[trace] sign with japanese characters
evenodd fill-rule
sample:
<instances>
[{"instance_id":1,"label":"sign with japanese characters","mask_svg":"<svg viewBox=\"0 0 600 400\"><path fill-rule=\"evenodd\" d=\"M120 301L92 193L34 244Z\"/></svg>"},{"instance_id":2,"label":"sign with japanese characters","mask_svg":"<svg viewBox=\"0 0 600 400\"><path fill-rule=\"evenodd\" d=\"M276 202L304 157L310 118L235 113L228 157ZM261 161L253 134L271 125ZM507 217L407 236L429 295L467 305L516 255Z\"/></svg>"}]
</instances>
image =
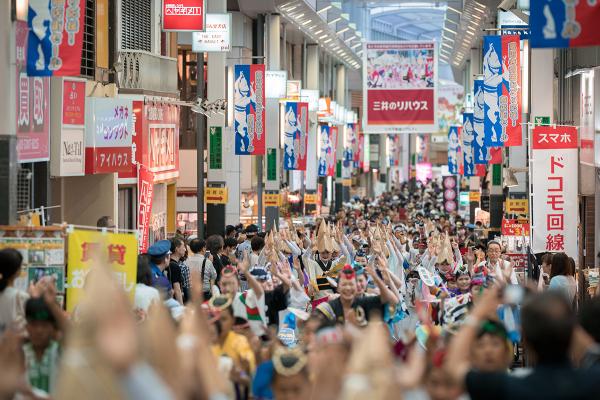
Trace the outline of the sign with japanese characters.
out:
<instances>
[{"instance_id":1,"label":"sign with japanese characters","mask_svg":"<svg viewBox=\"0 0 600 400\"><path fill-rule=\"evenodd\" d=\"M86 174L125 172L131 168L131 153L133 122L132 100L109 98L93 98L89 97L85 99L86 109L86 148L85 152Z\"/></svg>"},{"instance_id":2,"label":"sign with japanese characters","mask_svg":"<svg viewBox=\"0 0 600 400\"><path fill-rule=\"evenodd\" d=\"M179 175L179 106L175 105L154 102L150 102L145 105L144 119L147 135L143 135L145 141L142 151L142 164L147 165L149 169L154 175L154 179L155 183L163 182L177 178Z\"/></svg>"},{"instance_id":3,"label":"sign with japanese characters","mask_svg":"<svg viewBox=\"0 0 600 400\"><path fill-rule=\"evenodd\" d=\"M68 260L66 289L67 301L67 312L72 312L82 299L84 295L84 287L88 272L95 267L111 267L118 285L122 287L133 302L136 282L138 245L135 234L125 234L105 233L94 231L75 230L68 234Z\"/></svg>"},{"instance_id":4,"label":"sign with japanese characters","mask_svg":"<svg viewBox=\"0 0 600 400\"><path fill-rule=\"evenodd\" d=\"M148 247L149 242L150 220L152 213L152 207L154 188L154 176L152 172L150 172L146 166L139 164L138 179L138 237L139 253L145 253Z\"/></svg>"},{"instance_id":5,"label":"sign with japanese characters","mask_svg":"<svg viewBox=\"0 0 600 400\"><path fill-rule=\"evenodd\" d=\"M227 187L205 187L204 192L205 203L210 204L227 204L228 200L228 191Z\"/></svg>"},{"instance_id":6,"label":"sign with japanese characters","mask_svg":"<svg viewBox=\"0 0 600 400\"><path fill-rule=\"evenodd\" d=\"M600 19L600 3L596 0L531 0L530 28L531 32L531 47L536 48L559 48L600 45L600 35L598 35L597 24Z\"/></svg>"},{"instance_id":7,"label":"sign with japanese characters","mask_svg":"<svg viewBox=\"0 0 600 400\"><path fill-rule=\"evenodd\" d=\"M277 166L277 149L269 148L267 151L267 169L266 173L268 181L275 181L277 178L278 169Z\"/></svg>"},{"instance_id":8,"label":"sign with japanese characters","mask_svg":"<svg viewBox=\"0 0 600 400\"><path fill-rule=\"evenodd\" d=\"M473 132L474 136L472 142L474 162L476 164L487 164L490 158L489 151L490 150L486 144L484 130L484 104L483 79L475 79L473 82L474 99L473 116Z\"/></svg>"},{"instance_id":9,"label":"sign with japanese characters","mask_svg":"<svg viewBox=\"0 0 600 400\"><path fill-rule=\"evenodd\" d=\"M86 80L69 79L65 78L63 81L62 117L62 123L65 125L85 125L85 107L86 85Z\"/></svg>"},{"instance_id":10,"label":"sign with japanese characters","mask_svg":"<svg viewBox=\"0 0 600 400\"><path fill-rule=\"evenodd\" d=\"M32 76L80 76L86 7L84 0L29 0L28 21L29 34L27 48L27 75Z\"/></svg>"},{"instance_id":11,"label":"sign with japanese characters","mask_svg":"<svg viewBox=\"0 0 600 400\"><path fill-rule=\"evenodd\" d=\"M529 215L529 206L528 199L506 199L506 208L505 212L508 214Z\"/></svg>"},{"instance_id":12,"label":"sign with japanese characters","mask_svg":"<svg viewBox=\"0 0 600 400\"><path fill-rule=\"evenodd\" d=\"M163 0L162 5L162 24L163 31L176 31L180 32L185 31L196 32L205 30L205 23L206 13L204 0Z\"/></svg>"},{"instance_id":13,"label":"sign with japanese characters","mask_svg":"<svg viewBox=\"0 0 600 400\"><path fill-rule=\"evenodd\" d=\"M483 52L483 84L479 92L484 106L484 123L485 143L488 147L517 146L522 145L522 132L521 119L522 109L521 104L520 39L518 35L502 35L500 36L485 36ZM475 96L476 105L478 93L476 91Z\"/></svg>"},{"instance_id":14,"label":"sign with japanese characters","mask_svg":"<svg viewBox=\"0 0 600 400\"><path fill-rule=\"evenodd\" d=\"M276 192L272 193L265 193L263 196L263 201L264 207L280 207L281 205L281 194Z\"/></svg>"},{"instance_id":15,"label":"sign with japanese characters","mask_svg":"<svg viewBox=\"0 0 600 400\"><path fill-rule=\"evenodd\" d=\"M501 232L503 236L530 236L530 225L528 220L507 219L502 219Z\"/></svg>"},{"instance_id":16,"label":"sign with japanese characters","mask_svg":"<svg viewBox=\"0 0 600 400\"><path fill-rule=\"evenodd\" d=\"M232 17L230 13L226 13L222 14L206 14L206 30L203 32L193 32L192 37L192 50L195 52L229 52L231 49L231 33Z\"/></svg>"},{"instance_id":17,"label":"sign with japanese characters","mask_svg":"<svg viewBox=\"0 0 600 400\"><path fill-rule=\"evenodd\" d=\"M578 212L578 138L577 127L564 127L538 126L533 129L532 138L532 175L530 179L533 183L532 202L532 212L533 252L564 252L575 259L578 258L577 236Z\"/></svg>"},{"instance_id":18,"label":"sign with japanese characters","mask_svg":"<svg viewBox=\"0 0 600 400\"><path fill-rule=\"evenodd\" d=\"M442 181L443 187L443 191L444 209L447 213L451 213L458 210L458 181L456 175L450 175L448 176L443 176Z\"/></svg>"},{"instance_id":19,"label":"sign with japanese characters","mask_svg":"<svg viewBox=\"0 0 600 400\"><path fill-rule=\"evenodd\" d=\"M218 126L211 126L209 129L209 169L222 169L222 127Z\"/></svg>"},{"instance_id":20,"label":"sign with japanese characters","mask_svg":"<svg viewBox=\"0 0 600 400\"><path fill-rule=\"evenodd\" d=\"M302 102L295 102L289 101L285 103L284 126L284 170L306 170L308 139L308 130L309 126L308 117L308 103Z\"/></svg>"},{"instance_id":21,"label":"sign with japanese characters","mask_svg":"<svg viewBox=\"0 0 600 400\"><path fill-rule=\"evenodd\" d=\"M437 60L437 44L431 41L365 42L363 49L363 82L364 86L363 115L363 128L366 133L436 132L438 128L437 119L437 83L438 79Z\"/></svg>"},{"instance_id":22,"label":"sign with japanese characters","mask_svg":"<svg viewBox=\"0 0 600 400\"><path fill-rule=\"evenodd\" d=\"M233 92L234 112L235 152L236 155L265 155L266 134L265 129L266 125L265 102L265 65L261 64L252 64L250 65L235 65L234 72L234 88Z\"/></svg>"},{"instance_id":23,"label":"sign with japanese characters","mask_svg":"<svg viewBox=\"0 0 600 400\"><path fill-rule=\"evenodd\" d=\"M47 161L50 157L49 138L49 110L50 106L49 101L49 77L28 77L26 69L26 55L28 31L26 22L17 21L15 37L16 41L16 112L17 157L19 162Z\"/></svg>"}]
</instances>

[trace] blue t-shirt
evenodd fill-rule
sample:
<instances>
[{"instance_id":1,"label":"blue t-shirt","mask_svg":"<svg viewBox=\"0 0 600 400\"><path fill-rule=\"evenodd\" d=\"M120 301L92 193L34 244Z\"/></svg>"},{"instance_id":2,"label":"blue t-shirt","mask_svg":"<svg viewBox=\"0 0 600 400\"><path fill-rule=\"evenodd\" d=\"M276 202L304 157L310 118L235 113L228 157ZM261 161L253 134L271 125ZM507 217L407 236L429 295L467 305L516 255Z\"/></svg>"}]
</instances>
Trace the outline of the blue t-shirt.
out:
<instances>
[{"instance_id":1,"label":"blue t-shirt","mask_svg":"<svg viewBox=\"0 0 600 400\"><path fill-rule=\"evenodd\" d=\"M158 266L153 263L150 263L151 268L152 272L152 286L160 291L164 299L169 296L172 290L171 284L169 280L160 269Z\"/></svg>"}]
</instances>

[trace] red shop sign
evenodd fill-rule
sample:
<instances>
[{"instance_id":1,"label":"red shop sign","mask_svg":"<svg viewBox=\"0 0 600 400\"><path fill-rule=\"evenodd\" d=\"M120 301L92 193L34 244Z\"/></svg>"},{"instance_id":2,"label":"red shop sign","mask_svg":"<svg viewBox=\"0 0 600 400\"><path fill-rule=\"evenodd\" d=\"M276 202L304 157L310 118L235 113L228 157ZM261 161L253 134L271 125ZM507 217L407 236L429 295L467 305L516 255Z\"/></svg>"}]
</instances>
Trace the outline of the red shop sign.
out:
<instances>
[{"instance_id":1,"label":"red shop sign","mask_svg":"<svg viewBox=\"0 0 600 400\"><path fill-rule=\"evenodd\" d=\"M163 0L162 7L162 11L163 31L205 31L205 0Z\"/></svg>"},{"instance_id":2,"label":"red shop sign","mask_svg":"<svg viewBox=\"0 0 600 400\"><path fill-rule=\"evenodd\" d=\"M503 219L502 222L501 232L503 236L530 236L530 225L527 220L507 219Z\"/></svg>"},{"instance_id":3,"label":"red shop sign","mask_svg":"<svg viewBox=\"0 0 600 400\"><path fill-rule=\"evenodd\" d=\"M66 125L85 125L85 98L86 82L79 80L73 80L65 78L63 82L63 94L62 117L62 123Z\"/></svg>"}]
</instances>

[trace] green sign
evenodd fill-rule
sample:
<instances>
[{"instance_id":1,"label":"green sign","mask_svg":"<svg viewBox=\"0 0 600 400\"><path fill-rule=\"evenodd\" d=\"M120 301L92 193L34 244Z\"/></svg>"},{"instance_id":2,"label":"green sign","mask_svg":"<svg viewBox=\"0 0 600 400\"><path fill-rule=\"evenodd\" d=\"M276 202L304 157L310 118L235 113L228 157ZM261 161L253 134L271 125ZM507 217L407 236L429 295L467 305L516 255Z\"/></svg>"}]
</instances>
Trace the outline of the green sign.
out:
<instances>
[{"instance_id":1,"label":"green sign","mask_svg":"<svg viewBox=\"0 0 600 400\"><path fill-rule=\"evenodd\" d=\"M547 126L550 125L550 117L548 116L542 116L540 117L534 117L534 126L539 126L543 125Z\"/></svg>"},{"instance_id":2,"label":"green sign","mask_svg":"<svg viewBox=\"0 0 600 400\"><path fill-rule=\"evenodd\" d=\"M500 164L496 164L492 165L492 185L495 186L501 186L502 184L502 165Z\"/></svg>"},{"instance_id":3,"label":"green sign","mask_svg":"<svg viewBox=\"0 0 600 400\"><path fill-rule=\"evenodd\" d=\"M270 149L267 149L267 180L270 181L276 181L277 179L277 156L276 152L277 150L272 148L268 148Z\"/></svg>"},{"instance_id":4,"label":"green sign","mask_svg":"<svg viewBox=\"0 0 600 400\"><path fill-rule=\"evenodd\" d=\"M342 176L342 160L338 160L336 166L336 178L341 178Z\"/></svg>"},{"instance_id":5,"label":"green sign","mask_svg":"<svg viewBox=\"0 0 600 400\"><path fill-rule=\"evenodd\" d=\"M213 126L209 128L209 169L222 169L222 127Z\"/></svg>"}]
</instances>

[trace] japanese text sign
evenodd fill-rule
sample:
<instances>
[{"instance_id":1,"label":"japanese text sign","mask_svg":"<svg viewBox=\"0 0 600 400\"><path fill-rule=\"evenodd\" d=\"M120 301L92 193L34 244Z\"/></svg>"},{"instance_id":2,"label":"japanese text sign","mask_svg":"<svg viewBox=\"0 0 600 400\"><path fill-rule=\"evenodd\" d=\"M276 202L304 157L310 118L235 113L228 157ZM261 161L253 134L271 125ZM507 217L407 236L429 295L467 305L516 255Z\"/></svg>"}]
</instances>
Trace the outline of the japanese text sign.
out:
<instances>
[{"instance_id":1,"label":"japanese text sign","mask_svg":"<svg viewBox=\"0 0 600 400\"><path fill-rule=\"evenodd\" d=\"M148 166L150 171L154 173L155 182L161 182L179 177L179 107L174 105L154 103L145 104L144 120L147 134L144 140L146 140L142 154L142 163Z\"/></svg>"},{"instance_id":2,"label":"japanese text sign","mask_svg":"<svg viewBox=\"0 0 600 400\"><path fill-rule=\"evenodd\" d=\"M64 79L63 84L62 118L62 123L65 125L85 125L85 107L86 83L84 80Z\"/></svg>"},{"instance_id":3,"label":"japanese text sign","mask_svg":"<svg viewBox=\"0 0 600 400\"><path fill-rule=\"evenodd\" d=\"M154 175L143 165L139 164L138 179L138 222L139 252L142 253L146 252L149 242L149 238L150 218L152 214L152 208L154 185Z\"/></svg>"},{"instance_id":4,"label":"japanese text sign","mask_svg":"<svg viewBox=\"0 0 600 400\"><path fill-rule=\"evenodd\" d=\"M227 204L228 200L228 187L205 187L204 192L205 203L210 204Z\"/></svg>"},{"instance_id":5,"label":"japanese text sign","mask_svg":"<svg viewBox=\"0 0 600 400\"><path fill-rule=\"evenodd\" d=\"M264 155L266 139L265 134L266 121L265 106L265 65L259 64L253 64L251 65L235 65L234 72L234 91L233 95L234 109L235 155Z\"/></svg>"},{"instance_id":6,"label":"japanese text sign","mask_svg":"<svg viewBox=\"0 0 600 400\"><path fill-rule=\"evenodd\" d=\"M162 5L162 13L163 31L188 31L192 32L205 30L205 0L163 0Z\"/></svg>"},{"instance_id":7,"label":"japanese text sign","mask_svg":"<svg viewBox=\"0 0 600 400\"><path fill-rule=\"evenodd\" d=\"M49 78L43 77L37 77L31 78L27 76L26 54L28 30L26 22L16 22L16 111L17 153L19 162L47 161L50 157L49 138Z\"/></svg>"},{"instance_id":8,"label":"japanese text sign","mask_svg":"<svg viewBox=\"0 0 600 400\"><path fill-rule=\"evenodd\" d=\"M532 221L533 241L532 245L534 253L543 252L565 252L576 260L578 256L577 238L578 208L578 136L576 127L562 127L538 126L533 129L532 140L532 176L530 181L533 182L532 205Z\"/></svg>"},{"instance_id":9,"label":"japanese text sign","mask_svg":"<svg viewBox=\"0 0 600 400\"><path fill-rule=\"evenodd\" d=\"M28 16L29 32L27 51L27 72L29 76L80 76L85 14L85 0L29 0L29 12Z\"/></svg>"},{"instance_id":10,"label":"japanese text sign","mask_svg":"<svg viewBox=\"0 0 600 400\"><path fill-rule=\"evenodd\" d=\"M93 268L111 267L118 285L123 288L133 302L135 291L137 268L137 241L134 234L124 234L104 233L92 231L75 230L68 235L68 265L66 290L67 300L67 312L72 312L82 299L84 295L84 288L88 272Z\"/></svg>"},{"instance_id":11,"label":"japanese text sign","mask_svg":"<svg viewBox=\"0 0 600 400\"><path fill-rule=\"evenodd\" d=\"M433 132L438 131L437 118L437 83L438 79L437 62L437 45L432 41L414 42L404 42L365 42L363 52L363 78L364 90L363 110L364 108L363 127L366 133Z\"/></svg>"},{"instance_id":12,"label":"japanese text sign","mask_svg":"<svg viewBox=\"0 0 600 400\"><path fill-rule=\"evenodd\" d=\"M86 98L86 153L85 157L86 167L86 173L92 174L101 173L126 172L131 168L131 153L133 122L132 100L109 98Z\"/></svg>"},{"instance_id":13,"label":"japanese text sign","mask_svg":"<svg viewBox=\"0 0 600 400\"><path fill-rule=\"evenodd\" d=\"M206 32L193 32L192 49L195 52L227 52L231 50L231 39L232 17L230 13L224 14L206 14Z\"/></svg>"},{"instance_id":14,"label":"japanese text sign","mask_svg":"<svg viewBox=\"0 0 600 400\"><path fill-rule=\"evenodd\" d=\"M530 225L528 220L504 219L503 218L502 223L501 232L503 236L530 236Z\"/></svg>"}]
</instances>

